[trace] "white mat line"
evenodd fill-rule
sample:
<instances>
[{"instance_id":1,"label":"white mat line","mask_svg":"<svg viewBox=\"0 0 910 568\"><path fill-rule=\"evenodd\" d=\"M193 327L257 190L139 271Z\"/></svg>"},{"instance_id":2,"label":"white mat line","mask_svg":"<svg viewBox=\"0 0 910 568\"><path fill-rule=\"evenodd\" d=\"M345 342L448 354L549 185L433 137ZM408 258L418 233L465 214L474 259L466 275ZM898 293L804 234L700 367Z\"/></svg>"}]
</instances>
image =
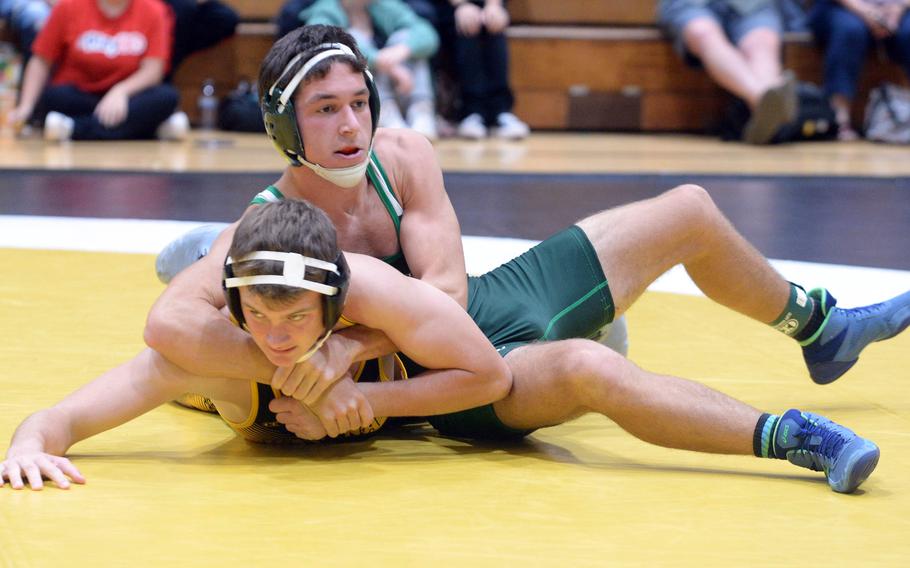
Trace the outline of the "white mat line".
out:
<instances>
[{"instance_id":1,"label":"white mat line","mask_svg":"<svg viewBox=\"0 0 910 568\"><path fill-rule=\"evenodd\" d=\"M0 247L155 254L169 242L189 230L206 223L185 221L117 219L0 215ZM788 279L809 287L827 285L842 306L855 305L886 298L910 289L910 271L780 260L771 260L772 265ZM525 251L537 242L521 239L466 236L463 239L468 269L473 274L483 273ZM659 291L697 295L701 294L681 267L676 267L656 281L649 289Z\"/></svg>"}]
</instances>

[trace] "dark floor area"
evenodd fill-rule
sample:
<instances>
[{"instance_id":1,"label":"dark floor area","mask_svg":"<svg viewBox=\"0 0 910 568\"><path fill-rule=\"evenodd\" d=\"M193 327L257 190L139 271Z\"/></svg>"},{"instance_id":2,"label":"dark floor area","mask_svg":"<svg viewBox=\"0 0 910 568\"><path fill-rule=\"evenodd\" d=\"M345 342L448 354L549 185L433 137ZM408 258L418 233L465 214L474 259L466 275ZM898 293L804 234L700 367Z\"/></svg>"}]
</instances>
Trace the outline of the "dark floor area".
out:
<instances>
[{"instance_id":1,"label":"dark floor area","mask_svg":"<svg viewBox=\"0 0 910 568\"><path fill-rule=\"evenodd\" d=\"M653 196L684 182L705 186L738 229L768 257L905 269L910 269L910 179L789 177L776 176L638 175L447 173L444 179L465 235L500 236L540 239L593 212ZM236 220L254 194L277 178L277 174L138 173L120 172L0 170L0 214L221 221Z\"/></svg>"}]
</instances>

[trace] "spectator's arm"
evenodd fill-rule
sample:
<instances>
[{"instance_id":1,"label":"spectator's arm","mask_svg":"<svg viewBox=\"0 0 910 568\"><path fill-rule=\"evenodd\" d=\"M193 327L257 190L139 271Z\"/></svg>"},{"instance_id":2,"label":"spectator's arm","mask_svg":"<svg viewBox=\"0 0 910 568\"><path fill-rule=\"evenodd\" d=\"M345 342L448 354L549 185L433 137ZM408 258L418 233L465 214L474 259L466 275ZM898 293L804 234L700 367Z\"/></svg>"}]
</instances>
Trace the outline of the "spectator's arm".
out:
<instances>
[{"instance_id":1,"label":"spectator's arm","mask_svg":"<svg viewBox=\"0 0 910 568\"><path fill-rule=\"evenodd\" d=\"M390 37L394 34L400 34L405 38L399 45L407 46L409 52L405 58L425 59L433 56L439 48L439 37L432 25L425 19L416 14L413 9L400 0L381 0L372 4L368 9L376 27Z\"/></svg>"},{"instance_id":2,"label":"spectator's arm","mask_svg":"<svg viewBox=\"0 0 910 568\"><path fill-rule=\"evenodd\" d=\"M18 106L10 112L7 120L13 127L18 127L30 117L47 81L50 74L50 63L38 55L32 55L26 67L20 99Z\"/></svg>"}]
</instances>

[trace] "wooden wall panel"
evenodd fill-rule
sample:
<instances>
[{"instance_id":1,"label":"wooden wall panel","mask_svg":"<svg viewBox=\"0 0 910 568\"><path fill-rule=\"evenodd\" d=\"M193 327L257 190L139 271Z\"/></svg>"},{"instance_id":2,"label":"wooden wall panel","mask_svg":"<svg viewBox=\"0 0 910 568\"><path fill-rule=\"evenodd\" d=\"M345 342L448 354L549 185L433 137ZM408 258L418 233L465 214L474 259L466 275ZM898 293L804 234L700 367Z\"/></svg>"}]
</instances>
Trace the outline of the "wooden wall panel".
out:
<instances>
[{"instance_id":1,"label":"wooden wall panel","mask_svg":"<svg viewBox=\"0 0 910 568\"><path fill-rule=\"evenodd\" d=\"M543 129L566 129L568 117L568 91L526 89L528 90L515 90L515 104L514 111L528 121L532 128Z\"/></svg>"},{"instance_id":2,"label":"wooden wall panel","mask_svg":"<svg viewBox=\"0 0 910 568\"><path fill-rule=\"evenodd\" d=\"M585 85L593 90L616 91L629 86L636 86L646 89L684 88L690 91L702 92L715 90L713 83L705 77L703 71L685 66L665 40L623 40L611 41L559 39L510 38L511 84L517 88L568 88L574 85Z\"/></svg>"},{"instance_id":3,"label":"wooden wall panel","mask_svg":"<svg viewBox=\"0 0 910 568\"><path fill-rule=\"evenodd\" d=\"M273 20L280 10L281 6L284 4L284 0L221 0L226 4L232 7L238 12L241 21L258 21Z\"/></svg>"},{"instance_id":4,"label":"wooden wall panel","mask_svg":"<svg viewBox=\"0 0 910 568\"><path fill-rule=\"evenodd\" d=\"M643 97L641 130L657 132L702 131L712 128L717 122L723 111L724 107L730 100L728 96L718 89L714 94L702 94L663 92L654 92L646 93Z\"/></svg>"},{"instance_id":5,"label":"wooden wall panel","mask_svg":"<svg viewBox=\"0 0 910 568\"><path fill-rule=\"evenodd\" d=\"M511 0L507 5L513 22L541 25L564 24L599 25L651 25L655 22L657 0Z\"/></svg>"}]
</instances>

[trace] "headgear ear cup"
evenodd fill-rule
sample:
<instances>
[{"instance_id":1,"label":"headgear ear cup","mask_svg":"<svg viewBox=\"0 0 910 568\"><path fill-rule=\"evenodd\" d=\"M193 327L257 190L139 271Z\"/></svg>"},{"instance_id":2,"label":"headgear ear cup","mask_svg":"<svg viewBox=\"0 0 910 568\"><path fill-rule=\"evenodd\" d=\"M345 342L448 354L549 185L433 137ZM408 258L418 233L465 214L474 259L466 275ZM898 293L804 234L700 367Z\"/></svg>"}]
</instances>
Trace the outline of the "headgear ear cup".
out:
<instances>
[{"instance_id":1,"label":"headgear ear cup","mask_svg":"<svg viewBox=\"0 0 910 568\"><path fill-rule=\"evenodd\" d=\"M348 57L352 59L356 58L352 50L344 44L331 43L318 46L318 50L314 52L284 89L277 87L280 81L301 58L302 53L292 59L261 99L261 109L267 134L278 151L294 166L302 166L301 158L305 156L304 145L297 123L292 91L285 96L285 89L290 88L295 90L305 77L308 63L322 53L335 50L337 55ZM372 135L375 135L379 119L380 103L378 92L371 74L368 70L364 70L363 75L368 91L369 103L372 125Z\"/></svg>"},{"instance_id":2,"label":"headgear ear cup","mask_svg":"<svg viewBox=\"0 0 910 568\"><path fill-rule=\"evenodd\" d=\"M325 330L331 330L341 316L348 289L350 276L350 270L342 251L338 256L334 262L337 268L337 273L329 272L325 282L326 284L337 288L337 293L333 296L323 296L323 315Z\"/></svg>"},{"instance_id":3,"label":"headgear ear cup","mask_svg":"<svg viewBox=\"0 0 910 568\"><path fill-rule=\"evenodd\" d=\"M223 267L222 289L227 306L231 315L239 327L246 330L245 322L240 299L239 289L235 288L229 288L226 283L228 278L233 278L234 274L232 265L226 262Z\"/></svg>"}]
</instances>

